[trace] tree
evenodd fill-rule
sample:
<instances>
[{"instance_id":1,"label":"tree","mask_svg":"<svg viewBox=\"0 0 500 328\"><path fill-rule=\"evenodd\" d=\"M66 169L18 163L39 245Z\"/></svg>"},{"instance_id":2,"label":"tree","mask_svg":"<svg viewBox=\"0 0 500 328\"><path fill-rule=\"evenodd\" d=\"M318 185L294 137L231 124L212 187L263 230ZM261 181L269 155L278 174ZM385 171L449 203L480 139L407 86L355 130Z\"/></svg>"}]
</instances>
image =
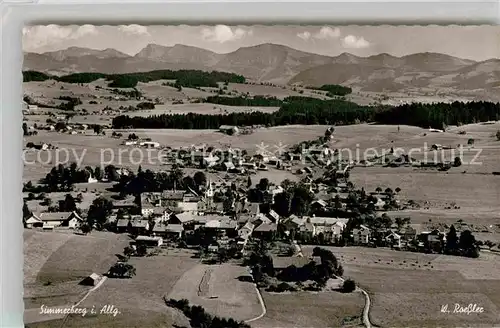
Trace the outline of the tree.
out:
<instances>
[{"instance_id":1,"label":"tree","mask_svg":"<svg viewBox=\"0 0 500 328\"><path fill-rule=\"evenodd\" d=\"M94 133L99 135L100 134L103 132L103 127L100 125L97 124L93 126L93 129Z\"/></svg>"},{"instance_id":2,"label":"tree","mask_svg":"<svg viewBox=\"0 0 500 328\"><path fill-rule=\"evenodd\" d=\"M108 272L108 276L112 278L130 278L136 275L136 271L135 267L130 264L126 263L123 263L119 262L112 266Z\"/></svg>"},{"instance_id":3,"label":"tree","mask_svg":"<svg viewBox=\"0 0 500 328\"><path fill-rule=\"evenodd\" d=\"M27 124L25 121L22 125L23 133L24 136L28 136L29 135L29 131L27 125Z\"/></svg>"},{"instance_id":4,"label":"tree","mask_svg":"<svg viewBox=\"0 0 500 328\"><path fill-rule=\"evenodd\" d=\"M473 253L476 248L476 242L475 238L470 230L466 230L461 232L459 240L459 248L465 252L467 254Z\"/></svg>"},{"instance_id":5,"label":"tree","mask_svg":"<svg viewBox=\"0 0 500 328\"><path fill-rule=\"evenodd\" d=\"M85 223L81 225L80 229L82 233L86 235L86 234L90 233L92 229L90 225L86 223Z\"/></svg>"},{"instance_id":6,"label":"tree","mask_svg":"<svg viewBox=\"0 0 500 328\"><path fill-rule=\"evenodd\" d=\"M247 188L251 188L253 184L250 175L247 177Z\"/></svg>"},{"instance_id":7,"label":"tree","mask_svg":"<svg viewBox=\"0 0 500 328\"><path fill-rule=\"evenodd\" d=\"M195 183L198 187L198 188L201 186L205 186L207 182L207 179L205 173L201 171L198 171L194 174L193 178Z\"/></svg>"},{"instance_id":8,"label":"tree","mask_svg":"<svg viewBox=\"0 0 500 328\"><path fill-rule=\"evenodd\" d=\"M269 180L266 178L261 178L257 186L259 190L264 191L266 191L268 189L269 185Z\"/></svg>"},{"instance_id":9,"label":"tree","mask_svg":"<svg viewBox=\"0 0 500 328\"><path fill-rule=\"evenodd\" d=\"M26 201L24 201L23 206L23 226L26 227L26 221L32 214L32 213L29 209L27 204Z\"/></svg>"},{"instance_id":10,"label":"tree","mask_svg":"<svg viewBox=\"0 0 500 328\"><path fill-rule=\"evenodd\" d=\"M457 156L457 157L454 158L454 162L453 166L456 167L458 167L462 165L462 163L461 158Z\"/></svg>"},{"instance_id":11,"label":"tree","mask_svg":"<svg viewBox=\"0 0 500 328\"><path fill-rule=\"evenodd\" d=\"M234 198L233 194L231 192L224 198L223 205L224 212L228 212L232 211L233 208Z\"/></svg>"},{"instance_id":12,"label":"tree","mask_svg":"<svg viewBox=\"0 0 500 328\"><path fill-rule=\"evenodd\" d=\"M137 256L141 256L142 257L147 255L147 247L145 245L141 244L142 245L138 245L137 248L136 252Z\"/></svg>"},{"instance_id":13,"label":"tree","mask_svg":"<svg viewBox=\"0 0 500 328\"><path fill-rule=\"evenodd\" d=\"M354 280L348 279L346 280L345 280L342 286L342 292L346 293L350 293L354 291L356 289L356 285Z\"/></svg>"},{"instance_id":14,"label":"tree","mask_svg":"<svg viewBox=\"0 0 500 328\"><path fill-rule=\"evenodd\" d=\"M451 225L450 229L446 237L446 244L445 251L449 254L453 254L457 251L458 245L458 238L456 230L454 226L455 225Z\"/></svg>"},{"instance_id":15,"label":"tree","mask_svg":"<svg viewBox=\"0 0 500 328\"><path fill-rule=\"evenodd\" d=\"M98 181L102 179L103 177L102 171L100 166L96 166L96 168L95 168L93 173L93 177L98 180Z\"/></svg>"},{"instance_id":16,"label":"tree","mask_svg":"<svg viewBox=\"0 0 500 328\"><path fill-rule=\"evenodd\" d=\"M401 188L397 187L395 190L395 192L399 194L401 192Z\"/></svg>"},{"instance_id":17,"label":"tree","mask_svg":"<svg viewBox=\"0 0 500 328\"><path fill-rule=\"evenodd\" d=\"M400 230L405 226L410 223L410 218L402 218L399 217L395 218L395 224L397 225L397 229Z\"/></svg>"},{"instance_id":18,"label":"tree","mask_svg":"<svg viewBox=\"0 0 500 328\"><path fill-rule=\"evenodd\" d=\"M129 246L128 246L126 247L125 247L123 252L125 257L129 258L131 256L134 254L135 254L135 252L133 248Z\"/></svg>"},{"instance_id":19,"label":"tree","mask_svg":"<svg viewBox=\"0 0 500 328\"><path fill-rule=\"evenodd\" d=\"M337 211L338 210L342 209L342 202L339 195L337 194L334 199L334 207Z\"/></svg>"},{"instance_id":20,"label":"tree","mask_svg":"<svg viewBox=\"0 0 500 328\"><path fill-rule=\"evenodd\" d=\"M496 135L497 140L499 140L500 142L500 130L497 130Z\"/></svg>"},{"instance_id":21,"label":"tree","mask_svg":"<svg viewBox=\"0 0 500 328\"><path fill-rule=\"evenodd\" d=\"M107 221L108 216L111 214L113 207L113 203L109 199L102 197L98 197L100 198L95 199L92 204L89 208L87 218L87 222L91 227L95 227L98 230L102 230Z\"/></svg>"},{"instance_id":22,"label":"tree","mask_svg":"<svg viewBox=\"0 0 500 328\"><path fill-rule=\"evenodd\" d=\"M65 198L61 204L63 206L60 206L60 211L65 212L69 212L76 211L77 209L76 203L75 200L71 194L66 194Z\"/></svg>"},{"instance_id":23,"label":"tree","mask_svg":"<svg viewBox=\"0 0 500 328\"><path fill-rule=\"evenodd\" d=\"M377 187L375 191L378 193L381 193L382 192L382 188L381 187Z\"/></svg>"}]
</instances>

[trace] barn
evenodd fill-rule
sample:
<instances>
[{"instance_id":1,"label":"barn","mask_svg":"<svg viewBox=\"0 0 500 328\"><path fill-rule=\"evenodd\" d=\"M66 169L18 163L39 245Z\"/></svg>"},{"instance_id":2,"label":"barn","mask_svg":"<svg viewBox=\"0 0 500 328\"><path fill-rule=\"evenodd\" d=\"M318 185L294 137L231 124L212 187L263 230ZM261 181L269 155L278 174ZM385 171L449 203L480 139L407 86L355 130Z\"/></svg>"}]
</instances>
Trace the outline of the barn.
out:
<instances>
[{"instance_id":1,"label":"barn","mask_svg":"<svg viewBox=\"0 0 500 328\"><path fill-rule=\"evenodd\" d=\"M98 274L94 273L92 273L92 274L83 279L80 283L80 285L91 286L96 286L98 282L99 282L101 278Z\"/></svg>"}]
</instances>

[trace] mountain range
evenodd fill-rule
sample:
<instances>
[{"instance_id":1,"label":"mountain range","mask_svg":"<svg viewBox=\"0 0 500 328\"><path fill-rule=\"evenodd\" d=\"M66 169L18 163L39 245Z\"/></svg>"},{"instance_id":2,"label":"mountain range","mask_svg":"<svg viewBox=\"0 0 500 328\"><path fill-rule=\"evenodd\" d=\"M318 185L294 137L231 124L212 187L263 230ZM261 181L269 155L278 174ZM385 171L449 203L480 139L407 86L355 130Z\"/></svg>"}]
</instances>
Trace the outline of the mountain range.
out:
<instances>
[{"instance_id":1,"label":"mountain range","mask_svg":"<svg viewBox=\"0 0 500 328\"><path fill-rule=\"evenodd\" d=\"M42 53L24 53L24 70L35 70L57 75L80 72L125 73L164 69L193 69L226 71L240 74L251 80L281 84L297 84L315 86L326 84L340 84L358 88L363 91L386 92L393 92L418 89L433 92L437 90L471 91L481 89L488 92L500 93L500 59L494 59L478 62L443 54L426 52L397 57L384 53L368 57L360 57L347 53L343 53L337 56L328 56L300 51L283 45L266 43L259 45L241 48L229 53L221 54L197 47L183 45L165 46L150 43L135 55L131 56L114 49L99 50L75 47L57 51Z\"/></svg>"}]
</instances>

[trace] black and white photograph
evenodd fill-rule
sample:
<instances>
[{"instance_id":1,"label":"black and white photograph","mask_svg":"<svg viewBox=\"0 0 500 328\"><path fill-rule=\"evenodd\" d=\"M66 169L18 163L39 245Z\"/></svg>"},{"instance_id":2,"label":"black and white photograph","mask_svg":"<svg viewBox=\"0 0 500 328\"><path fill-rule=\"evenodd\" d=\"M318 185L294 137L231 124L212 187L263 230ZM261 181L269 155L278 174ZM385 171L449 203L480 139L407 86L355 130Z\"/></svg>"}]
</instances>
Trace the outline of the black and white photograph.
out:
<instances>
[{"instance_id":1,"label":"black and white photograph","mask_svg":"<svg viewBox=\"0 0 500 328\"><path fill-rule=\"evenodd\" d=\"M22 150L23 170L24 323L27 328L122 327L237 328L418 327L498 327L500 323L500 27L491 25L392 25L60 25L27 25L22 30L23 46Z\"/></svg>"}]
</instances>

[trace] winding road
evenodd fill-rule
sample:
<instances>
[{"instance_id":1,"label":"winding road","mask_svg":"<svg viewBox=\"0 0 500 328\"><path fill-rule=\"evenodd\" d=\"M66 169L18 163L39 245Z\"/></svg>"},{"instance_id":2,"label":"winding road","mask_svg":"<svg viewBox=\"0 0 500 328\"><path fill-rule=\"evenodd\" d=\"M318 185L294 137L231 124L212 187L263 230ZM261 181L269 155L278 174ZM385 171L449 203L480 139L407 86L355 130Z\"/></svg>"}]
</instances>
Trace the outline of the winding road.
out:
<instances>
[{"instance_id":1,"label":"winding road","mask_svg":"<svg viewBox=\"0 0 500 328\"><path fill-rule=\"evenodd\" d=\"M255 289L260 303L262 308L262 313L258 316L254 318L247 320L245 320L245 323L249 323L257 320L260 319L266 315L267 311L266 307L259 289L258 288L256 284L255 285Z\"/></svg>"}]
</instances>

